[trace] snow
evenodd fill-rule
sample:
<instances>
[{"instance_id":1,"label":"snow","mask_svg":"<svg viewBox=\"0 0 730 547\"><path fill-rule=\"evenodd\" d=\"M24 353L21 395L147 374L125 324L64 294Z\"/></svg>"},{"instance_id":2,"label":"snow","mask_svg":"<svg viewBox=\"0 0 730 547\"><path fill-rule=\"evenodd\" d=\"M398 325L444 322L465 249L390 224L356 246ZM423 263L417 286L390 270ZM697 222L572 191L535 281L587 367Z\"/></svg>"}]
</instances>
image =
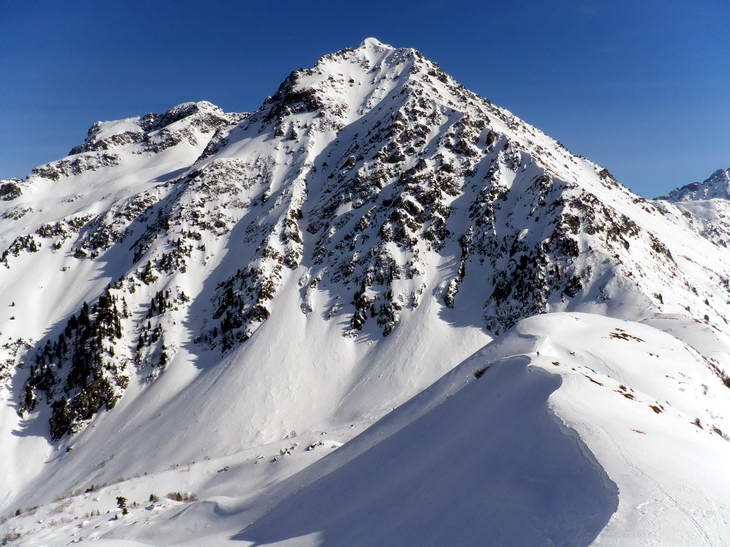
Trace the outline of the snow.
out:
<instances>
[{"instance_id":1,"label":"snow","mask_svg":"<svg viewBox=\"0 0 730 547\"><path fill-rule=\"evenodd\" d=\"M109 545L216 545L225 543L307 545L410 544L727 545L729 398L720 376L730 371L726 280L730 278L728 203L718 199L677 203L643 200L618 184L600 166L572 155L545 134L464 89L414 50L393 48L368 37L358 48L325 56L313 68L297 72L253 114L231 115L206 102L178 104L158 119L177 119L137 140L113 139L127 132L142 132L139 118L97 123L90 133L109 148L81 152L39 168L19 184L22 196L0 204L0 251L31 235L39 249L22 245L0 264L0 502L0 535L19 533L23 545L55 545L84 540ZM112 410L101 409L74 434L51 443L48 434L49 407L40 391L37 410L18 416L34 351L14 353L18 337L37 347L57 336L84 301L93 302L109 284L131 310L111 350L130 381ZM268 313L237 328L247 336L221 351L222 316L235 295L246 302L233 316L247 318L254 299ZM156 368L160 346L137 348L143 324L161 327L170 363ZM174 298L170 310L152 315L151 298L168 289ZM353 326L359 298L367 300L361 326ZM166 270L161 264L183 245L178 264ZM116 508L117 495L128 498L128 516ZM47 235L58 221L66 235ZM147 262L156 279L141 280Z\"/></svg>"},{"instance_id":2,"label":"snow","mask_svg":"<svg viewBox=\"0 0 730 547\"><path fill-rule=\"evenodd\" d=\"M729 404L727 389L685 341L647 325L589 314L559 313L528 318L463 362L428 389L385 416L343 445L331 439L352 437L351 428L301 434L262 447L130 479L39 508L32 514L7 521L28 534L28 545L60 544L74 538L123 538L135 545L215 545L233 542L248 545L413 545L471 545L486 541L522 545L648 545L672 539L678 545L724 545L730 509L726 496L730 482L723 470L730 452L730 442L711 428L728 429ZM151 505L144 503L150 492L194 491L199 501L189 504L164 499ZM140 503L126 515L110 521L118 494ZM87 516L88 525L69 524L100 507L102 516ZM699 417L702 429L692 422Z\"/></svg>"},{"instance_id":3,"label":"snow","mask_svg":"<svg viewBox=\"0 0 730 547\"><path fill-rule=\"evenodd\" d=\"M666 196L662 196L656 199L666 199L673 202L677 202L681 203L698 200L719 199L730 199L730 169L718 169L709 176L703 183L695 182L674 190Z\"/></svg>"},{"instance_id":4,"label":"snow","mask_svg":"<svg viewBox=\"0 0 730 547\"><path fill-rule=\"evenodd\" d=\"M127 132L142 132L139 123L139 117L130 117L125 119L110 121L100 121L95 123L92 129L93 134L89 135L96 141L104 140L112 136Z\"/></svg>"},{"instance_id":5,"label":"snow","mask_svg":"<svg viewBox=\"0 0 730 547\"><path fill-rule=\"evenodd\" d=\"M374 49L393 49L391 45L384 44L377 39L373 37L366 37L362 42L359 47L361 48Z\"/></svg>"},{"instance_id":6,"label":"snow","mask_svg":"<svg viewBox=\"0 0 730 547\"><path fill-rule=\"evenodd\" d=\"M553 544L582 545L594 540L617 506L617 490L579 441L570 435L545 405L549 394L559 386L560 378L526 366L528 360L514 357L499 363L487 381L467 385L394 433L285 499L270 512L234 537L258 544L291 543L318 545L474 545L484 543L523 545ZM377 426L352 443L360 444L377 435ZM399 420L399 409L391 419ZM340 461L348 455L338 454Z\"/></svg>"},{"instance_id":7,"label":"snow","mask_svg":"<svg viewBox=\"0 0 730 547\"><path fill-rule=\"evenodd\" d=\"M232 537L257 544L328 545L478 544L486 540L517 545L596 545L650 544L662 537L680 545L723 545L730 511L726 497L730 482L723 470L730 448L727 439L708 429L710 421L725 417L713 426L725 426L730 408L726 387L682 341L646 325L587 314L549 314L526 320L453 370L433 386L381 420L346 446L289 480L288 494L275 508ZM704 429L692 424L693 417L701 417ZM663 405L660 414L650 408L650 403ZM478 380L472 374L487 367Z\"/></svg>"}]
</instances>

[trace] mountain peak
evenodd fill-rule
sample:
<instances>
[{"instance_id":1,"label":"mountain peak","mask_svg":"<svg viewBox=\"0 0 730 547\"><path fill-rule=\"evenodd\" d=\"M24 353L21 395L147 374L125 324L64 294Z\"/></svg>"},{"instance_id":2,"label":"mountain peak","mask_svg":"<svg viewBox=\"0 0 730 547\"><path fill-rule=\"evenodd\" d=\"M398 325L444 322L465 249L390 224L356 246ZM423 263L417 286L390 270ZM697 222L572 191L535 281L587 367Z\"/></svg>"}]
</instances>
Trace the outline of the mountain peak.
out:
<instances>
[{"instance_id":1,"label":"mountain peak","mask_svg":"<svg viewBox=\"0 0 730 547\"><path fill-rule=\"evenodd\" d=\"M358 47L358 49L395 49L393 46L383 43L376 38L372 37L366 37L361 43Z\"/></svg>"},{"instance_id":2,"label":"mountain peak","mask_svg":"<svg viewBox=\"0 0 730 547\"><path fill-rule=\"evenodd\" d=\"M730 168L725 169L719 169L714 172L703 182L694 182L671 191L669 194L656 198L674 202L703 200L719 198L722 199L730 199Z\"/></svg>"},{"instance_id":3,"label":"mountain peak","mask_svg":"<svg viewBox=\"0 0 730 547\"><path fill-rule=\"evenodd\" d=\"M253 123L262 119L267 123L275 119L276 132L287 132L290 126L299 126L300 129L316 120L315 125L322 127L341 127L363 116L384 99L396 98L405 84L413 79L412 75L418 72L419 60L426 61L415 49L397 48L382 43L374 38L366 38L357 48L347 48L322 56L314 66L293 71L280 85L275 94L267 99L259 112L260 116L255 115L249 120ZM387 102L388 109L395 109L395 103Z\"/></svg>"},{"instance_id":4,"label":"mountain peak","mask_svg":"<svg viewBox=\"0 0 730 547\"><path fill-rule=\"evenodd\" d=\"M83 144L72 149L70 155L97 150L106 150L119 146L142 141L149 134L163 129L175 123L187 118L193 123L199 124L205 120L209 121L223 119L226 115L219 107L207 101L189 101L173 106L162 114L150 113L140 116L108 121L97 121L89 128L87 136Z\"/></svg>"}]
</instances>

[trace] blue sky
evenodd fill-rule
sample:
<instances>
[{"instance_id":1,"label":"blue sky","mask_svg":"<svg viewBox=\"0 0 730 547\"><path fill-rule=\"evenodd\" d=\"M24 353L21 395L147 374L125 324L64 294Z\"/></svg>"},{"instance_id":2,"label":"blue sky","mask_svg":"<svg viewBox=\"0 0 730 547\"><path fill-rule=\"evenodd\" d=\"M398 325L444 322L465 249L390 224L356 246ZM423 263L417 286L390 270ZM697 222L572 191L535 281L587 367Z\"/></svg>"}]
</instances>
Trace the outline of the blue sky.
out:
<instances>
[{"instance_id":1,"label":"blue sky","mask_svg":"<svg viewBox=\"0 0 730 547\"><path fill-rule=\"evenodd\" d=\"M73 145L81 142L92 122L163 110L182 101L207 99L232 112L255 109L292 69L312 65L320 55L357 44L368 35L394 45L417 48L474 91L494 101L563 142L568 148L609 168L624 184L644 195L653 196L691 181L704 179L713 169L730 167L730 32L730 2L723 0L543 1L371 1L367 2L275 1L261 2L123 1L20 2L0 0L0 178L25 175L31 167L64 156Z\"/></svg>"}]
</instances>

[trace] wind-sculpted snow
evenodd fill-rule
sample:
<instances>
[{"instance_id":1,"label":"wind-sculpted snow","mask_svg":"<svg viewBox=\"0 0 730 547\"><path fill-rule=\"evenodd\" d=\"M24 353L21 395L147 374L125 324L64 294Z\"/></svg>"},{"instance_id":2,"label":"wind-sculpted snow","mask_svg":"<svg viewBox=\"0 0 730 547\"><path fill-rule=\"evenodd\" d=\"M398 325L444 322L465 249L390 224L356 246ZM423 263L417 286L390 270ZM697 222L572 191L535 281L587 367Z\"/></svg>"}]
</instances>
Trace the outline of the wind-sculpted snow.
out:
<instances>
[{"instance_id":1,"label":"wind-sculpted snow","mask_svg":"<svg viewBox=\"0 0 730 547\"><path fill-rule=\"evenodd\" d=\"M18 500L39 503L89 482L88 469L98 469L94 480L110 481L182 462L226 454L280 439L292 431L371 422L433 383L467 355L530 315L573 309L646 322L669 316L719 335L726 331L730 304L730 260L725 251L730 232L722 199L679 203L644 200L619 184L607 170L573 155L560 144L484 98L469 92L416 50L393 48L369 38L358 47L322 57L313 68L294 71L254 113L230 114L207 102L181 104L164 113L93 124L84 143L67 157L34 169L25 180L0 180L0 364L3 407L0 422L0 450L20 454L2 473L16 477L0 483L0 505ZM723 353L706 356L716 378L726 378L730 369ZM59 478L50 489L37 489L51 474Z\"/></svg>"},{"instance_id":2,"label":"wind-sculpted snow","mask_svg":"<svg viewBox=\"0 0 730 547\"><path fill-rule=\"evenodd\" d=\"M724 495L730 483L720 470L730 450L726 429L730 418L727 388L701 355L682 341L648 326L585 314L550 314L525 320L454 369L451 373L334 453L289 480L271 494L285 499L230 539L250 541L254 544L346 545L473 545L477 544L530 545L648 544L651 540L680 545L723 545L728 538L724 523L730 514Z\"/></svg>"},{"instance_id":3,"label":"wind-sculpted snow","mask_svg":"<svg viewBox=\"0 0 730 547\"><path fill-rule=\"evenodd\" d=\"M526 358L514 358L493 364L494 370L480 382L472 382L411 421L398 415L413 413L419 402L418 398L386 418L382 427L396 431L384 437L377 424L346 447L291 479L290 483L305 482L306 486L290 493L280 504L230 539L249 541L256 545L280 544L315 545L374 545L391 546L414 545L550 545L581 546L590 544L601 532L618 506L618 490L579 438L556 418L546 405L549 395L560 386L560 378L539 369L528 369Z\"/></svg>"}]
</instances>

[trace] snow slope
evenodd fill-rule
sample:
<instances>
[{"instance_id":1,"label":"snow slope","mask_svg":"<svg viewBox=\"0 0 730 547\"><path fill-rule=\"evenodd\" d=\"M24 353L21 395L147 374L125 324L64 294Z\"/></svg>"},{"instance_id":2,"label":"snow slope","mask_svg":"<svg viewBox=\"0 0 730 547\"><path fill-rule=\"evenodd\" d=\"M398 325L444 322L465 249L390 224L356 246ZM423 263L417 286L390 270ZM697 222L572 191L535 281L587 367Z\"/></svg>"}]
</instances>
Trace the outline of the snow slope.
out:
<instances>
[{"instance_id":1,"label":"snow slope","mask_svg":"<svg viewBox=\"0 0 730 547\"><path fill-rule=\"evenodd\" d=\"M104 540L123 538L135 545L215 545L232 542L248 545L472 545L726 545L730 508L726 497L730 482L724 471L730 448L725 432L730 426L728 390L702 356L682 340L648 325L581 313L557 313L526 319L485 347L424 391L336 450L329 435L300 442L281 441L292 453L259 459L244 457L231 469L203 462L171 477L146 477L142 488L133 480L111 488L142 502L148 490L192 476L198 483L201 500L189 505L165 501L136 509L117 520L93 516L82 527L71 517L98 508L114 508L110 487L60 503L54 517L70 519L64 527L43 525L54 514L14 519L18 530L36 529L28 545L39 545L86 537ZM706 330L684 334L701 347L708 346ZM694 330L677 319L666 318L679 330ZM268 484L261 488L261 473L268 475Z\"/></svg>"},{"instance_id":2,"label":"snow slope","mask_svg":"<svg viewBox=\"0 0 730 547\"><path fill-rule=\"evenodd\" d=\"M724 470L730 449L727 436L730 401L727 388L708 367L703 358L681 340L645 325L586 314L550 314L527 319L480 351L440 381L332 455L312 467L327 474L293 478L307 483L236 537L262 545L289 539L292 544L365 545L503 544L508 545L653 545L725 545L730 507L726 499L730 482Z\"/></svg>"},{"instance_id":3,"label":"snow slope","mask_svg":"<svg viewBox=\"0 0 730 547\"><path fill-rule=\"evenodd\" d=\"M4 523L6 529L33 529L29 542L109 533L120 538L132 537L130 518L109 521L116 494L141 502L154 492L194 491L202 503L166 501L145 513L131 511L167 532L151 532L151 543L182 541L163 524L183 506L183 533L214 543L240 533L272 540L264 511L339 461L347 481L356 471L347 471L343 455L312 465L326 451L318 444L324 431L331 447L346 443L334 454L374 447L383 423L406 424L402 409L388 415L510 327L537 331L548 328L537 319L521 320L546 312L588 312L657 327L692 346L705 365L692 379L721 384L728 372L727 316L730 314L730 258L725 251L729 233L721 203L701 214L702 202L647 201L621 186L606 169L573 155L557 142L459 84L414 49L398 49L368 38L360 46L322 57L314 67L293 72L257 110L248 114L228 114L208 102L181 104L164 113L97 123L70 156L34 169L26 179L0 182L0 516L21 515ZM574 536L560 536L587 543L610 516L612 480L622 493L622 479L602 461L602 446L585 426L562 415L554 402L573 395L571 378L532 371L541 368L543 350L519 346L515 354L542 352L505 366L504 386L536 394L535 407L520 419L555 450L549 454L573 460L582 479L602 484L601 505ZM511 413L518 403L476 400L477 385L423 421L437 425L475 404L475 412ZM693 415L710 437L727 415L720 402ZM331 542L354 540L338 535L355 525L341 512L332 521L313 519L323 528L335 527ZM540 499L526 500L538 521L534 534L549 532ZM532 446L508 431L516 467ZM383 499L402 494L406 486L384 476ZM453 445L463 450L467 430L443 428ZM455 451L423 461L424 469L443 474L444 459ZM565 492L566 508L586 505L578 492ZM363 437L372 441L347 442L386 415L391 416ZM557 467L538 480L553 484L565 469ZM265 468L256 456L268 461L284 449L284 460ZM623 496L601 539L623 512ZM381 449L388 454L407 441L395 439ZM595 354L612 363L612 344ZM85 515L93 526L78 528L73 518ZM566 323L567 316L551 315L551 328ZM412 535L425 514L413 514Z\"/></svg>"}]
</instances>

